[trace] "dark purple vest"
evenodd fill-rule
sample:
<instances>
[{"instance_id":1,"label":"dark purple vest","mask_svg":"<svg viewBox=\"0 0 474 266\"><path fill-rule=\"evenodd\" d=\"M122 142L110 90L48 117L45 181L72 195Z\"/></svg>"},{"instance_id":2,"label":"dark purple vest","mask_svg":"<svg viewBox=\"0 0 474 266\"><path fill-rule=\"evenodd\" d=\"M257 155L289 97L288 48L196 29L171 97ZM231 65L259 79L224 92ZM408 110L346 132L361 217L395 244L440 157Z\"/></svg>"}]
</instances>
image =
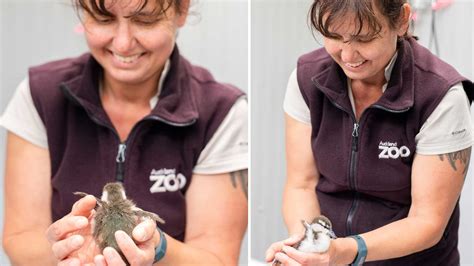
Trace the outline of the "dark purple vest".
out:
<instances>
[{"instance_id":1,"label":"dark purple vest","mask_svg":"<svg viewBox=\"0 0 474 266\"><path fill-rule=\"evenodd\" d=\"M166 222L161 228L169 235L179 240L184 240L186 219L185 193L191 182L192 171L202 150L213 135L237 99L244 95L241 91L231 86L216 82L207 70L192 65L179 54L176 46L171 56L170 70L165 79L158 103L151 113L136 124L125 142L121 143L117 133L101 105L98 88L98 83L102 68L89 53L73 59L66 59L31 68L29 74L30 87L34 103L46 128L51 161L52 207L52 216L54 221L67 214L78 197L72 194L76 191L82 191L100 197L104 183L122 180L128 196L134 200L140 208L159 214Z\"/></svg>"},{"instance_id":2,"label":"dark purple vest","mask_svg":"<svg viewBox=\"0 0 474 266\"><path fill-rule=\"evenodd\" d=\"M323 48L299 57L297 72L298 83L304 99L310 110L312 129L312 150L321 176L316 190L322 213L330 218L333 223L336 235L340 237L367 232L403 218L407 217L411 202L411 170L416 148L415 137L423 124L439 103L450 87L462 81L470 100L474 88L472 83L458 74L452 67L438 59L414 40L400 41L398 48L398 54L387 89L381 98L364 112L357 123L347 94L347 78L342 70ZM384 261L366 263L366 265L459 265L459 254L457 249L459 218L459 205L455 209L441 241L430 249L401 258Z\"/></svg>"}]
</instances>

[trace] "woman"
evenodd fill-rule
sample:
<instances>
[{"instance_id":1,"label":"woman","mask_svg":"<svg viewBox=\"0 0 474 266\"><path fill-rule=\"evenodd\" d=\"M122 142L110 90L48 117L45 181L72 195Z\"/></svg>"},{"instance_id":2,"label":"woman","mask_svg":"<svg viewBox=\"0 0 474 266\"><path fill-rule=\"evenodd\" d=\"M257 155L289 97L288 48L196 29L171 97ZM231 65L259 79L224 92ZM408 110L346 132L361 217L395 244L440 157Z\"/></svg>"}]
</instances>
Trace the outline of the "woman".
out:
<instances>
[{"instance_id":1,"label":"woman","mask_svg":"<svg viewBox=\"0 0 474 266\"><path fill-rule=\"evenodd\" d=\"M302 56L290 79L284 105L286 116L287 178L284 195L283 214L290 235L289 239L272 244L266 254L267 261L279 260L283 265L308 265L349 264L360 265L365 262L369 265L458 265L457 232L459 221L458 200L468 166L473 139L469 106L473 84L461 76L450 66L434 56L408 34L410 7L406 1L360 0L314 0L310 14L312 26L324 36L324 48ZM321 214L327 216L332 222L337 239L332 240L328 252L321 254L300 252L290 247L301 239L301 219L309 221Z\"/></svg>"},{"instance_id":2,"label":"woman","mask_svg":"<svg viewBox=\"0 0 474 266\"><path fill-rule=\"evenodd\" d=\"M8 129L5 187L6 203L5 213L4 248L14 265L46 264L75 265L93 263L100 265L125 265L117 251L109 247L101 251L92 239L90 219L96 202L94 197L88 196L79 200L72 192L82 191L99 197L105 182L122 181L128 196L142 209L156 213L167 222L157 228L155 222L145 221L136 226L131 237L120 231L114 233L118 243L130 265L150 265L155 262L168 265L204 264L209 265L236 265L238 259L240 244L246 227L247 215L246 188L247 149L246 144L246 101L242 92L231 86L216 82L206 70L192 65L180 55L175 43L178 29L185 24L190 0L98 0L76 0L76 5L80 14L90 52L77 58L66 59L31 68L27 79L20 86L1 119L1 124Z\"/></svg>"}]
</instances>

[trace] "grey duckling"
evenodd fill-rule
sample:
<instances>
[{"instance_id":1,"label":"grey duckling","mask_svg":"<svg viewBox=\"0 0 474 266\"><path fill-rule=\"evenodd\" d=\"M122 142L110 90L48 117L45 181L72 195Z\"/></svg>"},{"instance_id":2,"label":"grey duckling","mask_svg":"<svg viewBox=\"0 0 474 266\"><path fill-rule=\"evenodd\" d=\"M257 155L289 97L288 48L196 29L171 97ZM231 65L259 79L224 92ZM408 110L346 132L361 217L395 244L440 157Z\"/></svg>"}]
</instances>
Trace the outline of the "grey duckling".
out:
<instances>
[{"instance_id":1,"label":"grey duckling","mask_svg":"<svg viewBox=\"0 0 474 266\"><path fill-rule=\"evenodd\" d=\"M124 261L128 264L127 260L118 246L114 235L116 231L121 230L128 234L130 237L135 226L139 224L143 218L148 218L163 224L166 222L155 213L148 212L138 208L132 200L127 199L124 188L121 182L115 182L113 183L108 183L104 186L101 198L96 198L97 202L95 209L95 214L92 222L93 236L101 251L106 247L111 247L118 251ZM86 196L90 194L82 192L74 192L75 195Z\"/></svg>"}]
</instances>

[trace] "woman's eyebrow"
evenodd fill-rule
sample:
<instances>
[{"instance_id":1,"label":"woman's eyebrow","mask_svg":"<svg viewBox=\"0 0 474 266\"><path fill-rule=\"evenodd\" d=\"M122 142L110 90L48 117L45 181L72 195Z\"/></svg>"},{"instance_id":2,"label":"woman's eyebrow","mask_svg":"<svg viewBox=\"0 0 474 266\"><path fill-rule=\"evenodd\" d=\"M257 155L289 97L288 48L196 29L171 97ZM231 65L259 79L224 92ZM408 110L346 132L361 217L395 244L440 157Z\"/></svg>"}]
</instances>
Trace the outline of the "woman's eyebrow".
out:
<instances>
[{"instance_id":1,"label":"woman's eyebrow","mask_svg":"<svg viewBox=\"0 0 474 266\"><path fill-rule=\"evenodd\" d=\"M125 18L140 17L154 17L160 14L154 11L137 11L139 12L134 12L129 14L129 15L124 16Z\"/></svg>"}]
</instances>

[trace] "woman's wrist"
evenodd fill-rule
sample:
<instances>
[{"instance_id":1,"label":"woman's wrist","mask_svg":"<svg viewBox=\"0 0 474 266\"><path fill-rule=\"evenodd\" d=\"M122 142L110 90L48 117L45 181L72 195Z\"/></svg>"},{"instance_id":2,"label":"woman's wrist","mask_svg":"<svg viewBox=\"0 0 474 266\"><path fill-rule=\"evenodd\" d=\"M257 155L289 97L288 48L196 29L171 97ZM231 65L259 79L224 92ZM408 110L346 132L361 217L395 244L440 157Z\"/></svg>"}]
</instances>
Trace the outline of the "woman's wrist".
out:
<instances>
[{"instance_id":1,"label":"woman's wrist","mask_svg":"<svg viewBox=\"0 0 474 266\"><path fill-rule=\"evenodd\" d=\"M167 240L162 230L158 228L157 229L159 237L159 240L157 245L155 245L155 255L153 263L155 263L161 260L165 256L167 248Z\"/></svg>"},{"instance_id":2,"label":"woman's wrist","mask_svg":"<svg viewBox=\"0 0 474 266\"><path fill-rule=\"evenodd\" d=\"M356 257L358 252L358 247L357 243L355 239L346 237L347 238L338 238L334 240L332 244L335 245L336 252L337 252L336 256L336 260L335 263L339 265L340 264L348 265L352 263Z\"/></svg>"}]
</instances>

